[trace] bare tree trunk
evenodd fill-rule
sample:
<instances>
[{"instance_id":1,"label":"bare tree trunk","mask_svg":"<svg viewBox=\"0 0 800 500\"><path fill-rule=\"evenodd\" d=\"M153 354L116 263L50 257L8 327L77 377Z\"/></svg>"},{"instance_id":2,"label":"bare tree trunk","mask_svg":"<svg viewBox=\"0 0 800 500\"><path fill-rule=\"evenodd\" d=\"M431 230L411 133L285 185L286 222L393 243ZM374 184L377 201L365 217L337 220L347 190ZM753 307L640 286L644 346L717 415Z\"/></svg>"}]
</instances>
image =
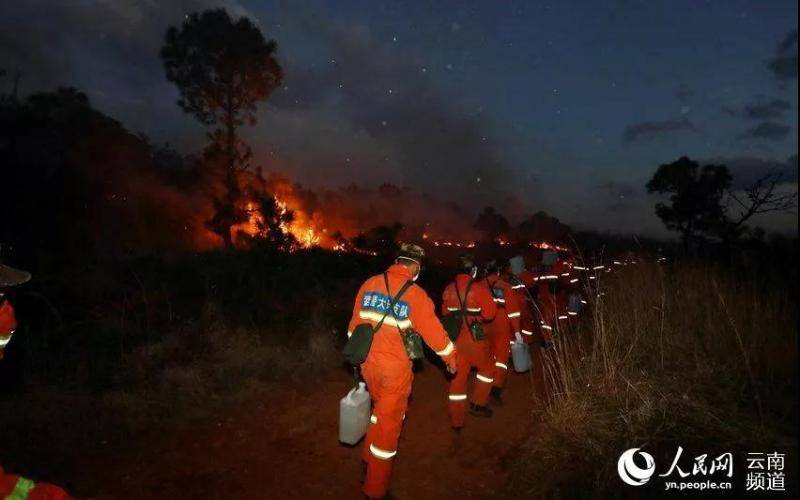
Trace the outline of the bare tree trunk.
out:
<instances>
[{"instance_id":1,"label":"bare tree trunk","mask_svg":"<svg viewBox=\"0 0 800 500\"><path fill-rule=\"evenodd\" d=\"M225 185L227 191L225 203L228 205L229 213L234 215L236 212L235 208L239 197L239 192L236 173L236 133L235 118L233 106L233 88L232 83L228 86L227 93L226 106L225 129L226 134L225 139L226 162ZM228 229L223 236L225 246L229 248L233 246L232 238ZM231 219L229 222L231 227L236 221Z\"/></svg>"}]
</instances>

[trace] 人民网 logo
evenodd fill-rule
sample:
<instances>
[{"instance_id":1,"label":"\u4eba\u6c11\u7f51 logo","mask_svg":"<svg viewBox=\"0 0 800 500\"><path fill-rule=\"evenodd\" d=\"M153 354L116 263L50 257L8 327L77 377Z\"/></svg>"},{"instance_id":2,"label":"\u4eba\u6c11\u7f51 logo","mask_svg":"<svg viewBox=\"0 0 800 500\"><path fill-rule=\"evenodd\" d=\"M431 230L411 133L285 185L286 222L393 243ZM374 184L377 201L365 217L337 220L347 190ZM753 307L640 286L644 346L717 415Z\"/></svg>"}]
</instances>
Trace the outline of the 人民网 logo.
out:
<instances>
[{"instance_id":1,"label":"\u4eba\u6c11\u7f51 logo","mask_svg":"<svg viewBox=\"0 0 800 500\"><path fill-rule=\"evenodd\" d=\"M632 448L622 453L618 461L618 473L621 479L629 485L636 486L645 485L655 472L655 462L653 456L645 452L639 452L640 448ZM639 467L635 462L634 457L638 454L643 457L645 464L644 468Z\"/></svg>"}]
</instances>

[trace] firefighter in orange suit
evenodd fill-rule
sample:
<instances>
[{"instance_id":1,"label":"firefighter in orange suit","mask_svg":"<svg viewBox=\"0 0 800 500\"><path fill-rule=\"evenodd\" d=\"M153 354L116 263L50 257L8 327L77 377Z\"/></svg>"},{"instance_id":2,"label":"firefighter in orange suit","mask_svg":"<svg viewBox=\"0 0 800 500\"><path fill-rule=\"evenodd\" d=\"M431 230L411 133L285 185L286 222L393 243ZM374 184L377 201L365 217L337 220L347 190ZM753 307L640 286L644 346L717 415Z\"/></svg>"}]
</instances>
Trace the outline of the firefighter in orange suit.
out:
<instances>
[{"instance_id":1,"label":"firefighter in orange suit","mask_svg":"<svg viewBox=\"0 0 800 500\"><path fill-rule=\"evenodd\" d=\"M486 265L486 282L492 293L493 299L498 309L494 319L487 324L487 332L491 347L495 365L492 386L490 396L495 404L502 405L502 391L507 376L509 359L511 351L511 342L515 339L522 342L521 329L522 301L520 296L510 283L500 276L501 270L496 261L491 259Z\"/></svg>"},{"instance_id":2,"label":"firefighter in orange suit","mask_svg":"<svg viewBox=\"0 0 800 500\"><path fill-rule=\"evenodd\" d=\"M368 386L374 407L366 437L362 456L367 466L363 491L368 498L382 498L387 494L392 466L413 381L412 363L408 357L401 336L401 332L412 328L421 335L426 344L444 360L450 372L455 372L457 365L456 348L447 335L435 313L435 306L424 290L414 283L398 300L375 335L368 355L361 367L361 373ZM361 286L356 299L348 330L348 337L358 324L368 322L375 326L388 310L391 301L408 281L416 281L421 269L425 251L417 245L402 244L399 255L394 264L388 268L385 279L383 274L371 277Z\"/></svg>"},{"instance_id":3,"label":"firefighter in orange suit","mask_svg":"<svg viewBox=\"0 0 800 500\"><path fill-rule=\"evenodd\" d=\"M552 338L549 332L541 327L539 307L535 304L535 299L531 291L536 292L537 286L538 276L524 268L515 273L509 261L509 272L505 275L505 279L516 293L520 300L521 318L521 330L523 341L527 344L533 344L535 339L536 331L541 332L539 342L544 345L549 345ZM519 255L518 259L523 258Z\"/></svg>"},{"instance_id":4,"label":"firefighter in orange suit","mask_svg":"<svg viewBox=\"0 0 800 500\"><path fill-rule=\"evenodd\" d=\"M4 355L4 349L9 344L16 329L17 325L14 309L10 302L5 298L5 290L11 287L27 282L31 277L29 273L15 269L0 263L0 360Z\"/></svg>"},{"instance_id":5,"label":"firefighter in orange suit","mask_svg":"<svg viewBox=\"0 0 800 500\"><path fill-rule=\"evenodd\" d=\"M65 500L69 499L68 494L62 489L53 485L45 483L37 483L29 479L13 474L6 474L1 466L0 468L0 498L15 500Z\"/></svg>"},{"instance_id":6,"label":"firefighter in orange suit","mask_svg":"<svg viewBox=\"0 0 800 500\"><path fill-rule=\"evenodd\" d=\"M46 483L36 483L29 479L13 474L7 474L0 465L0 499L23 500L65 500L69 498L66 492L60 488ZM5 298L4 289L27 282L31 277L29 273L0 264L0 360L4 355L4 348L8 345L17 326L16 318L11 303ZM0 379L0 384L4 382Z\"/></svg>"},{"instance_id":7,"label":"firefighter in orange suit","mask_svg":"<svg viewBox=\"0 0 800 500\"><path fill-rule=\"evenodd\" d=\"M490 289L484 280L476 280L478 269L472 256L464 255L460 257L460 273L456 275L455 280L446 287L443 294L442 314L448 314L462 309L462 302L466 311L456 343L459 354L457 371L450 384L449 393L449 413L451 426L457 433L464 426L468 401L470 415L481 417L492 417L492 412L487 405L489 395L494 379L494 365L491 347L488 339L478 340L473 339L473 331L482 330L482 323L490 321L495 317L497 310ZM471 399L468 395L468 381L472 368L478 370ZM471 323L476 323L476 328L471 327Z\"/></svg>"}]
</instances>

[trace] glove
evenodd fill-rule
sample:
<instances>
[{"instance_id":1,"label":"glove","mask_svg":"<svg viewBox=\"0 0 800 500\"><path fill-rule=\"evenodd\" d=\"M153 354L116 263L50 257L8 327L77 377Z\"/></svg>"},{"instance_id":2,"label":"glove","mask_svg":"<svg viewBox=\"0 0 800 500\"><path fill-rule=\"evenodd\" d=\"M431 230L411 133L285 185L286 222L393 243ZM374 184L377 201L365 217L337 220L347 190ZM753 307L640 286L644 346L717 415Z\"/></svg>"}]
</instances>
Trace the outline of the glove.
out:
<instances>
[{"instance_id":1,"label":"glove","mask_svg":"<svg viewBox=\"0 0 800 500\"><path fill-rule=\"evenodd\" d=\"M450 355L445 358L444 359L447 367L447 371L452 374L454 374L457 372L457 368L458 360L456 351L453 351Z\"/></svg>"},{"instance_id":2,"label":"glove","mask_svg":"<svg viewBox=\"0 0 800 500\"><path fill-rule=\"evenodd\" d=\"M516 342L521 344L522 342L523 344L523 339L520 333L521 332L515 332L515 334Z\"/></svg>"}]
</instances>

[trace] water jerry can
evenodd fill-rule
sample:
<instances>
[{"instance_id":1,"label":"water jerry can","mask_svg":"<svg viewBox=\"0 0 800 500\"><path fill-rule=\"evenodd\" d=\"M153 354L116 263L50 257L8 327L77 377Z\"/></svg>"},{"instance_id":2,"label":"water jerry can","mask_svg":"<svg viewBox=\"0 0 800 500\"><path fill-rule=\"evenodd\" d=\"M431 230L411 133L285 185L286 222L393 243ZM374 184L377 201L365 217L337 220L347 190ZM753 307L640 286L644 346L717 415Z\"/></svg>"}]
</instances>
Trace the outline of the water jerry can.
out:
<instances>
[{"instance_id":1,"label":"water jerry can","mask_svg":"<svg viewBox=\"0 0 800 500\"><path fill-rule=\"evenodd\" d=\"M351 389L345 397L340 400L339 433L339 439L343 444L354 445L360 441L366 433L369 423L371 407L371 398L364 382L359 382L357 387Z\"/></svg>"},{"instance_id":2,"label":"water jerry can","mask_svg":"<svg viewBox=\"0 0 800 500\"><path fill-rule=\"evenodd\" d=\"M527 372L531 367L531 357L529 347L525 343L519 342L514 342L511 347L512 358L515 371L518 373Z\"/></svg>"},{"instance_id":3,"label":"water jerry can","mask_svg":"<svg viewBox=\"0 0 800 500\"><path fill-rule=\"evenodd\" d=\"M522 256L515 256L510 259L509 262L512 272L515 276L519 276L525 269L525 265L524 260Z\"/></svg>"}]
</instances>

